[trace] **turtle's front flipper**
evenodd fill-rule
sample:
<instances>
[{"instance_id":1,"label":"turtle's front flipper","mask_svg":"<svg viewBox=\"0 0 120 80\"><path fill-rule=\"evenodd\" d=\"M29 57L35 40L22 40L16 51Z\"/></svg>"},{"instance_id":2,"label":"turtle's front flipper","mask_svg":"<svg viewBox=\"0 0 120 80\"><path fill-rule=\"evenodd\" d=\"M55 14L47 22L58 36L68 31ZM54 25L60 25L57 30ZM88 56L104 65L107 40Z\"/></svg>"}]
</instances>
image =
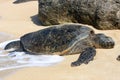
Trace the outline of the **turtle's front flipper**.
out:
<instances>
[{"instance_id":1,"label":"turtle's front flipper","mask_svg":"<svg viewBox=\"0 0 120 80\"><path fill-rule=\"evenodd\" d=\"M85 48L84 50L80 55L77 61L71 63L72 68L73 67L76 66L80 66L82 63L87 64L91 61L92 61L95 55L96 55L96 51L95 48L91 47L87 47L89 48Z\"/></svg>"}]
</instances>

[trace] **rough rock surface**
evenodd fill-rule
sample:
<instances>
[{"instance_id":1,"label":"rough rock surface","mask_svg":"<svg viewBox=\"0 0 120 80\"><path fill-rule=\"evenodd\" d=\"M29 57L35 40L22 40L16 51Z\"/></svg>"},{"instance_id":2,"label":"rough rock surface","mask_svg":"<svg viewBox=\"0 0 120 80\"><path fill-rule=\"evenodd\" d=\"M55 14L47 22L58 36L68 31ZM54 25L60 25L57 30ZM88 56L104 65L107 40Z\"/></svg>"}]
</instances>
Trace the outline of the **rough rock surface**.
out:
<instances>
[{"instance_id":1,"label":"rough rock surface","mask_svg":"<svg viewBox=\"0 0 120 80\"><path fill-rule=\"evenodd\" d=\"M87 24L92 25L98 29L120 29L120 0L38 0L39 2L39 11L38 16L43 26L44 25L54 25L58 24L71 22L78 23Z\"/></svg>"}]
</instances>

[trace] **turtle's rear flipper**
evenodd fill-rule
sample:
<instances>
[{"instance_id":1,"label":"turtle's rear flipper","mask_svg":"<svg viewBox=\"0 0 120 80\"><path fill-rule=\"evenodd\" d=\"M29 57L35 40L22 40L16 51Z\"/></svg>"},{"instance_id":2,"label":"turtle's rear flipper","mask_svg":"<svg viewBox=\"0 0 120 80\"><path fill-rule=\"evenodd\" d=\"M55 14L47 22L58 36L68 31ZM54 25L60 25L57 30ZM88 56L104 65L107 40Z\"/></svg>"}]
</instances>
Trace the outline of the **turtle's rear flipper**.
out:
<instances>
[{"instance_id":1,"label":"turtle's rear flipper","mask_svg":"<svg viewBox=\"0 0 120 80\"><path fill-rule=\"evenodd\" d=\"M15 41L8 43L4 49L9 51L10 52L15 52L15 51L19 52L24 51L23 48L23 47L20 41Z\"/></svg>"},{"instance_id":2,"label":"turtle's rear flipper","mask_svg":"<svg viewBox=\"0 0 120 80\"><path fill-rule=\"evenodd\" d=\"M96 51L95 48L89 47L85 49L84 50L80 55L77 61L71 63L72 68L73 67L76 66L80 66L82 63L87 64L91 61L92 61L95 55L96 55Z\"/></svg>"}]
</instances>

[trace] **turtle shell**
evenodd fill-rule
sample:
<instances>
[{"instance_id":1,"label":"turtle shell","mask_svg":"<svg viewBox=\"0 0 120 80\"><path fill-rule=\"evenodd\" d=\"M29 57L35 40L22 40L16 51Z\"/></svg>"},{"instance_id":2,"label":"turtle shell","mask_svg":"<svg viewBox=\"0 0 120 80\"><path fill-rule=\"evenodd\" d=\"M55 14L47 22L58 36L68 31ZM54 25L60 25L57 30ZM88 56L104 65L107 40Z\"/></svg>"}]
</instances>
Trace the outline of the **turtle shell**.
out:
<instances>
[{"instance_id":1,"label":"turtle shell","mask_svg":"<svg viewBox=\"0 0 120 80\"><path fill-rule=\"evenodd\" d=\"M63 51L71 46L74 42L77 36L78 36L83 33L85 33L89 35L92 31L93 34L93 30L92 29L85 26L83 26L79 24L66 24L62 25L56 25L52 27L46 28L35 32L29 33L21 37L21 40L20 38L22 45L23 43L23 47L26 51L34 53L42 53L42 52L46 53L50 53L59 52Z\"/></svg>"}]
</instances>

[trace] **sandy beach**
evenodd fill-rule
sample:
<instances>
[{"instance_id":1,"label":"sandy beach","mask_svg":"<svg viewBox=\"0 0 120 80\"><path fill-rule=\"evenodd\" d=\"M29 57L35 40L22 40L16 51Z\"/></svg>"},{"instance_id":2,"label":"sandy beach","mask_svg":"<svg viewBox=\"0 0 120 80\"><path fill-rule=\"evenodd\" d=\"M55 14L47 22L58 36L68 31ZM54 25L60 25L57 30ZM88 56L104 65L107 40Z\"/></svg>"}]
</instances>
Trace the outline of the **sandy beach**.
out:
<instances>
[{"instance_id":1,"label":"sandy beach","mask_svg":"<svg viewBox=\"0 0 120 80\"><path fill-rule=\"evenodd\" d=\"M93 61L91 61L88 65L82 64L81 66L75 67L71 67L70 64L78 58L79 54L77 55L75 55L65 56L65 60L58 64L53 66L45 67L33 67L18 69L8 70L0 72L0 79L7 80L120 80L120 62L117 61L116 58L119 54L120 56L120 30L97 30L90 26L90 27L94 29L96 33L103 33L113 38L115 42L115 47L112 49L97 49L97 53ZM0 42L6 41L7 40L16 39L25 34L26 33L32 32L40 29L47 28L43 26L40 26L37 20L36 16L38 12L38 2L36 1L29 2L18 4L13 4L14 0L0 0Z\"/></svg>"}]
</instances>

